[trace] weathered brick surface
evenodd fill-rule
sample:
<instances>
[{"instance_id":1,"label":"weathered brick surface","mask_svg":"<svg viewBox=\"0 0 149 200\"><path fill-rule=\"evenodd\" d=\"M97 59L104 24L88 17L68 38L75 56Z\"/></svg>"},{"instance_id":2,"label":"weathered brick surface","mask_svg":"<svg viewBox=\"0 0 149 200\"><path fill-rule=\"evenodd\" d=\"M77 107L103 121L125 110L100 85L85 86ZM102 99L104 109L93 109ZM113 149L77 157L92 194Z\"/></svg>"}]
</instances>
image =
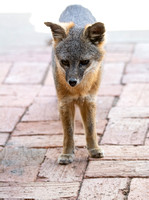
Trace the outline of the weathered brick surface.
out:
<instances>
[{"instance_id":1,"label":"weathered brick surface","mask_svg":"<svg viewBox=\"0 0 149 200\"><path fill-rule=\"evenodd\" d=\"M103 71L102 84L120 84L122 76L122 75L124 68L124 63L105 63L103 67ZM109 73L110 72L112 73Z\"/></svg>"},{"instance_id":2,"label":"weathered brick surface","mask_svg":"<svg viewBox=\"0 0 149 200\"><path fill-rule=\"evenodd\" d=\"M45 79L44 84L45 85L50 86L54 86L54 82L52 70L52 66L50 66L50 68Z\"/></svg>"},{"instance_id":3,"label":"weathered brick surface","mask_svg":"<svg viewBox=\"0 0 149 200\"><path fill-rule=\"evenodd\" d=\"M132 74L134 75L130 74L128 74L124 76L122 81L124 84L133 83L149 83L149 74Z\"/></svg>"},{"instance_id":4,"label":"weathered brick surface","mask_svg":"<svg viewBox=\"0 0 149 200\"><path fill-rule=\"evenodd\" d=\"M149 161L104 161L98 160L100 161L90 161L85 175L86 178L109 177L149 177L149 169L148 164L149 166Z\"/></svg>"},{"instance_id":5,"label":"weathered brick surface","mask_svg":"<svg viewBox=\"0 0 149 200\"><path fill-rule=\"evenodd\" d=\"M49 183L39 182L32 182L30 183L0 183L0 196L3 198L11 198L32 199L46 199L51 200L62 199L75 200L77 196L80 185L80 183L79 182L67 183L61 183L53 182Z\"/></svg>"},{"instance_id":6,"label":"weathered brick surface","mask_svg":"<svg viewBox=\"0 0 149 200\"><path fill-rule=\"evenodd\" d=\"M124 145L126 146L110 145L100 145L101 148L104 152L104 158L101 159L104 160L149 160L149 146L132 146ZM97 160L97 158L88 158L91 160Z\"/></svg>"},{"instance_id":7,"label":"weathered brick surface","mask_svg":"<svg viewBox=\"0 0 149 200\"><path fill-rule=\"evenodd\" d=\"M25 98L29 97L27 98L31 97L35 97L39 92L41 88L41 86L39 85L24 85L26 86L22 85L7 85L5 84L4 86L4 84L0 86L0 96L14 96L18 98L19 98L23 97L21 98L27 97Z\"/></svg>"},{"instance_id":8,"label":"weathered brick surface","mask_svg":"<svg viewBox=\"0 0 149 200\"><path fill-rule=\"evenodd\" d=\"M47 135L52 134L50 135L54 134L52 135L58 134L62 134L63 132L62 126L60 121L48 121L44 122L40 121L38 122L22 122L18 124L15 130L12 135L14 136L33 135Z\"/></svg>"},{"instance_id":9,"label":"weathered brick surface","mask_svg":"<svg viewBox=\"0 0 149 200\"><path fill-rule=\"evenodd\" d=\"M0 83L2 83L5 79L5 78L7 75L12 64L11 63L7 63L6 61L6 63L2 62L0 62Z\"/></svg>"},{"instance_id":10,"label":"weathered brick surface","mask_svg":"<svg viewBox=\"0 0 149 200\"><path fill-rule=\"evenodd\" d=\"M128 200L132 200L136 199L141 200L145 200L149 199L149 177L148 179L144 178L146 179L139 178L136 178L132 179L132 181L130 187L130 192L128 196Z\"/></svg>"},{"instance_id":11,"label":"weathered brick surface","mask_svg":"<svg viewBox=\"0 0 149 200\"><path fill-rule=\"evenodd\" d=\"M83 176L86 169L87 164L87 160L88 154L86 149L77 149L75 152L75 157L74 162L69 165L67 165L59 166L57 160L60 154L62 153L62 149L48 149L47 153L46 154L46 158L43 163L41 167L38 175L39 179L38 181L40 181L40 176L42 181L55 182L67 182L82 181Z\"/></svg>"},{"instance_id":12,"label":"weathered brick surface","mask_svg":"<svg viewBox=\"0 0 149 200\"><path fill-rule=\"evenodd\" d=\"M0 106L19 107L24 107L29 106L32 102L35 96L39 93L41 86L35 86L37 85L32 86L28 86L14 85L1 85L0 88Z\"/></svg>"},{"instance_id":13,"label":"weathered brick surface","mask_svg":"<svg viewBox=\"0 0 149 200\"><path fill-rule=\"evenodd\" d=\"M110 111L108 117L111 119L127 118L149 118L149 107L147 107L143 106L145 107L138 106L140 107L135 107L131 106L133 107L113 107Z\"/></svg>"},{"instance_id":14,"label":"weathered brick surface","mask_svg":"<svg viewBox=\"0 0 149 200\"><path fill-rule=\"evenodd\" d=\"M51 134L52 135L59 134L63 134L63 130L62 126L61 121L50 121L42 122L38 121L40 122L22 122L18 124L14 131L12 135L14 136L33 135L47 135ZM96 125L96 128L97 134L103 134L105 127L107 123L107 121L105 120L99 120ZM75 124L75 134L84 134L85 132L82 122L78 121L76 121Z\"/></svg>"},{"instance_id":15,"label":"weathered brick surface","mask_svg":"<svg viewBox=\"0 0 149 200\"><path fill-rule=\"evenodd\" d=\"M12 51L11 53L11 51L4 54L0 54L0 62L31 62L51 62L51 49L50 47L46 48L47 47L43 47L40 46L40 47L35 48L37 47L32 48L30 47L24 48L26 47L15 49L16 48L11 49Z\"/></svg>"},{"instance_id":16,"label":"weathered brick surface","mask_svg":"<svg viewBox=\"0 0 149 200\"><path fill-rule=\"evenodd\" d=\"M149 145L149 131L145 140L145 145Z\"/></svg>"},{"instance_id":17,"label":"weathered brick surface","mask_svg":"<svg viewBox=\"0 0 149 200\"><path fill-rule=\"evenodd\" d=\"M148 54L149 50L149 43L138 43L137 45L136 43L134 54L133 54L131 62L136 63L149 63L149 58Z\"/></svg>"},{"instance_id":18,"label":"weathered brick surface","mask_svg":"<svg viewBox=\"0 0 149 200\"><path fill-rule=\"evenodd\" d=\"M143 119L118 119L116 120L112 120L109 122L105 132L102 139L101 144L138 144L144 144L144 140L146 135L146 131L148 130L149 122L149 120Z\"/></svg>"},{"instance_id":19,"label":"weathered brick surface","mask_svg":"<svg viewBox=\"0 0 149 200\"><path fill-rule=\"evenodd\" d=\"M42 87L40 92L39 95L40 96L56 96L56 91L55 86L48 86L46 85Z\"/></svg>"},{"instance_id":20,"label":"weathered brick surface","mask_svg":"<svg viewBox=\"0 0 149 200\"><path fill-rule=\"evenodd\" d=\"M124 88L117 105L120 106L126 107L135 106L133 107L137 106L148 107L149 105L149 100L148 102L149 96L149 84L128 84L130 85L126 85Z\"/></svg>"},{"instance_id":21,"label":"weathered brick surface","mask_svg":"<svg viewBox=\"0 0 149 200\"><path fill-rule=\"evenodd\" d=\"M5 145L7 140L9 136L9 134L7 133L0 133L0 146L4 146Z\"/></svg>"},{"instance_id":22,"label":"weathered brick surface","mask_svg":"<svg viewBox=\"0 0 149 200\"><path fill-rule=\"evenodd\" d=\"M96 106L96 121L100 123L100 120L105 120L107 117L110 110L112 106L114 101L114 97L110 96L100 96L102 97L97 97ZM82 121L82 120L79 108L77 106L76 108L75 119L78 121Z\"/></svg>"},{"instance_id":23,"label":"weathered brick surface","mask_svg":"<svg viewBox=\"0 0 149 200\"><path fill-rule=\"evenodd\" d=\"M45 75L48 68L48 63L42 63L35 62L37 63L31 62L23 62L25 63L18 62L20 63L15 63L11 69L11 70L5 81L5 83L10 83L31 84L40 84L43 80Z\"/></svg>"},{"instance_id":24,"label":"weathered brick surface","mask_svg":"<svg viewBox=\"0 0 149 200\"><path fill-rule=\"evenodd\" d=\"M41 97L36 99L35 103L32 104L29 109L24 116L22 120L23 121L44 121L55 120L59 120L59 116L57 100L56 97Z\"/></svg>"},{"instance_id":25,"label":"weathered brick surface","mask_svg":"<svg viewBox=\"0 0 149 200\"><path fill-rule=\"evenodd\" d=\"M120 96L120 95L122 91L122 86L120 85L107 85L101 84L101 85L99 89L98 95L101 96Z\"/></svg>"},{"instance_id":26,"label":"weathered brick surface","mask_svg":"<svg viewBox=\"0 0 149 200\"><path fill-rule=\"evenodd\" d=\"M63 143L63 135L35 135L31 136L17 136L11 137L9 141L8 142L9 145L16 146L21 146L37 148L41 148L58 147L62 147ZM79 147L82 147L86 146L85 135L76 135L74 139L75 141L75 145ZM99 137L98 138L99 140Z\"/></svg>"},{"instance_id":27,"label":"weathered brick surface","mask_svg":"<svg viewBox=\"0 0 149 200\"><path fill-rule=\"evenodd\" d=\"M105 56L105 62L114 62L112 63L121 62L126 62L130 61L131 57L131 53L127 52L129 53L125 52L120 52L122 53L116 52L107 52Z\"/></svg>"},{"instance_id":28,"label":"weathered brick surface","mask_svg":"<svg viewBox=\"0 0 149 200\"><path fill-rule=\"evenodd\" d=\"M0 132L11 132L14 128L17 123L22 115L23 115L24 111L24 110L25 109L21 108L0 107Z\"/></svg>"},{"instance_id":29,"label":"weathered brick surface","mask_svg":"<svg viewBox=\"0 0 149 200\"><path fill-rule=\"evenodd\" d=\"M117 52L122 53L129 53L127 52L131 53L133 51L134 47L134 45L133 44L125 43L108 43L105 47L107 52L114 53L119 53Z\"/></svg>"},{"instance_id":30,"label":"weathered brick surface","mask_svg":"<svg viewBox=\"0 0 149 200\"><path fill-rule=\"evenodd\" d=\"M0 181L5 182L24 182L35 181L37 176L40 163L43 161L46 151L43 149L29 149L21 147L5 147L1 153L1 157L0 174Z\"/></svg>"},{"instance_id":31,"label":"weathered brick surface","mask_svg":"<svg viewBox=\"0 0 149 200\"><path fill-rule=\"evenodd\" d=\"M101 199L99 200L110 199L114 199L121 200L125 199L125 193L127 193L127 188L128 180L125 178L97 178L95 179L84 179L79 196L78 200L86 200L86 199L90 200L94 200Z\"/></svg>"},{"instance_id":32,"label":"weathered brick surface","mask_svg":"<svg viewBox=\"0 0 149 200\"><path fill-rule=\"evenodd\" d=\"M129 64L128 64L126 68L124 77L123 78L123 83L148 83L149 81L149 68L148 64L135 64L131 63Z\"/></svg>"},{"instance_id":33,"label":"weathered brick surface","mask_svg":"<svg viewBox=\"0 0 149 200\"><path fill-rule=\"evenodd\" d=\"M132 74L130 75L137 74L149 74L149 66L146 62L146 65L145 63L141 63L137 64L130 63L126 66L125 73L128 74Z\"/></svg>"},{"instance_id":34,"label":"weathered brick surface","mask_svg":"<svg viewBox=\"0 0 149 200\"><path fill-rule=\"evenodd\" d=\"M32 103L33 99L34 98L28 97L24 97L22 102L22 97L10 96L0 96L0 106L3 107L1 106L8 107L27 107Z\"/></svg>"}]
</instances>

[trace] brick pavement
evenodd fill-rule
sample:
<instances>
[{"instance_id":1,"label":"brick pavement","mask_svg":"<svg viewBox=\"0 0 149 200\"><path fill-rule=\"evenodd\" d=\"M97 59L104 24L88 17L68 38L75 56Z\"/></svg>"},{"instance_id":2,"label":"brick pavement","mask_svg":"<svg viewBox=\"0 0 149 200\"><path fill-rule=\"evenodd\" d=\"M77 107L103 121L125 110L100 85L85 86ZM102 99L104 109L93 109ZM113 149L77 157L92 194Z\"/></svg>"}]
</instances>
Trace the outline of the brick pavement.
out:
<instances>
[{"instance_id":1,"label":"brick pavement","mask_svg":"<svg viewBox=\"0 0 149 200\"><path fill-rule=\"evenodd\" d=\"M46 199L57 200L55 199L88 200L145 200L149 199L149 92L149 44L142 43L130 44L112 43L106 45L107 53L105 57L103 78L101 87L98 94L97 103L97 130L99 143L102 147L105 153L105 157L101 159L97 159L89 158L85 146L85 140L84 131L78 109L76 116L76 133L75 137L76 151L76 156L75 160L72 164L65 166L58 165L57 160L58 156L62 150L62 142L63 134L58 112L56 94L53 81L51 69L51 61L50 57L51 51L50 47L41 47L34 49L27 49L17 50L8 54L0 54L0 199Z\"/></svg>"}]
</instances>

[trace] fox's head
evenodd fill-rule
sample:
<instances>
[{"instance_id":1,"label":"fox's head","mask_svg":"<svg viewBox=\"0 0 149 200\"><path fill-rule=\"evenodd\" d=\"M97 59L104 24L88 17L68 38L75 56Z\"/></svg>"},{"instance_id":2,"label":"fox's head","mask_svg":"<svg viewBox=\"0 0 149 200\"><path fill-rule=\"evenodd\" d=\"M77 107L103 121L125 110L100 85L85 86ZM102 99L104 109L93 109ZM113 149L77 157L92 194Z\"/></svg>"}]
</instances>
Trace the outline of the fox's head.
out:
<instances>
[{"instance_id":1,"label":"fox's head","mask_svg":"<svg viewBox=\"0 0 149 200\"><path fill-rule=\"evenodd\" d=\"M60 67L64 70L67 83L71 86L73 87L78 85L86 74L90 72L95 70L99 65L99 61L101 61L103 56L103 52L102 47L103 46L105 29L104 24L99 22L95 23L96 24L89 25L84 28L77 28L72 22L70 23L65 23L60 25L49 22L45 22L45 25L51 28L52 34L53 34L55 51L56 58L59 63Z\"/></svg>"}]
</instances>

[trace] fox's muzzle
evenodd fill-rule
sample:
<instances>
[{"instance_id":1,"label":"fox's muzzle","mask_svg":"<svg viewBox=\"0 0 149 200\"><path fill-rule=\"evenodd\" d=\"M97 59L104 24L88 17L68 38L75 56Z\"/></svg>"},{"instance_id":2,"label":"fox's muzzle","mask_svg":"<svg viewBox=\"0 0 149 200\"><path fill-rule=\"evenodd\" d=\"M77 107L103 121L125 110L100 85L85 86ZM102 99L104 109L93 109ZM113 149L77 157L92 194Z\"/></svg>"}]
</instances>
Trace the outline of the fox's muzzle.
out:
<instances>
[{"instance_id":1,"label":"fox's muzzle","mask_svg":"<svg viewBox=\"0 0 149 200\"><path fill-rule=\"evenodd\" d=\"M68 82L70 86L74 87L74 85L75 87L77 83L77 79L73 78L70 78Z\"/></svg>"}]
</instances>

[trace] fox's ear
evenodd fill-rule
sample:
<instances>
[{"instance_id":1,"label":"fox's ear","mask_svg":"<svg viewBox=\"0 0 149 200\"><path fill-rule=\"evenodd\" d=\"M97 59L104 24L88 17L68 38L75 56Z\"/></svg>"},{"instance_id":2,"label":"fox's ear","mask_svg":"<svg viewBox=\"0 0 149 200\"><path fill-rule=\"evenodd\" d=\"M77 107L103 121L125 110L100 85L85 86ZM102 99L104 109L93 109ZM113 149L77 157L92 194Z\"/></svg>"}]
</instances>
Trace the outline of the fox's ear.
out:
<instances>
[{"instance_id":1,"label":"fox's ear","mask_svg":"<svg viewBox=\"0 0 149 200\"><path fill-rule=\"evenodd\" d=\"M96 23L90 26L87 26L84 31L84 34L86 38L90 40L93 44L97 45L103 42L104 40L105 27L103 23L99 22Z\"/></svg>"},{"instance_id":2,"label":"fox's ear","mask_svg":"<svg viewBox=\"0 0 149 200\"><path fill-rule=\"evenodd\" d=\"M65 38L66 38L66 33L63 27L60 26L60 25L49 22L44 22L45 25L51 28L51 29L53 36L53 37L56 42L59 42Z\"/></svg>"}]
</instances>

